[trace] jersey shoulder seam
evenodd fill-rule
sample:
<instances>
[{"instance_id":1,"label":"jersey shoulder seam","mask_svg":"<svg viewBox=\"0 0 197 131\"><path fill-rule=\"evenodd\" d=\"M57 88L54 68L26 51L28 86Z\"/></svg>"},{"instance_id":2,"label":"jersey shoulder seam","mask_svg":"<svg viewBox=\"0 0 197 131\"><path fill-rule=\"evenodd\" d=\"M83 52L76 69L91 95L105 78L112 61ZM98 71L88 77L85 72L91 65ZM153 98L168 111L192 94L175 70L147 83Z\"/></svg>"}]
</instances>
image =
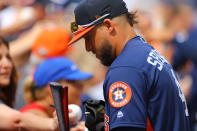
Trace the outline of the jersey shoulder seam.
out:
<instances>
[{"instance_id":1,"label":"jersey shoulder seam","mask_svg":"<svg viewBox=\"0 0 197 131\"><path fill-rule=\"evenodd\" d=\"M118 68L129 68L142 72L144 72L144 70L133 66L113 66L115 67L110 67L109 70L112 70Z\"/></svg>"}]
</instances>

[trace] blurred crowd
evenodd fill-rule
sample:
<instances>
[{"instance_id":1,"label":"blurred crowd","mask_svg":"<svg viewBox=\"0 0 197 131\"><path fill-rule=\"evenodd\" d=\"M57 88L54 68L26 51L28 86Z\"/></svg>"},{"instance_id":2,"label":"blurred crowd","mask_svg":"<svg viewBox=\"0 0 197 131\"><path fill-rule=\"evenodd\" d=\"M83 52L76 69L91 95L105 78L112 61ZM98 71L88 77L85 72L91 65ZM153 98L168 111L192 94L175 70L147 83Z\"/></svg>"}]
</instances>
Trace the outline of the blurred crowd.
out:
<instances>
[{"instance_id":1,"label":"blurred crowd","mask_svg":"<svg viewBox=\"0 0 197 131\"><path fill-rule=\"evenodd\" d=\"M82 39L71 46L67 44L71 37L70 24L74 19L73 11L75 6L82 0L0 0L0 36L9 43L9 56L13 67L12 71L16 69L16 77L18 80L13 96L14 98L7 102L7 93L2 93L4 86L1 81L3 68L8 68L6 61L2 58L4 53L0 52L0 103L3 102L14 109L23 112L28 112L46 118L51 118L53 110L49 105L53 103L51 99L51 94L48 89L47 82L56 81L69 86L69 104L76 104L82 107L82 102L90 98L95 99L104 100L103 96L102 87L103 82L107 68L102 65L92 54L85 51L84 40ZM197 0L125 0L125 1L130 12L136 12L138 22L135 26L136 32L143 37L167 59L171 63L179 78L182 90L186 97L191 120L192 130L197 131L197 43ZM0 40L0 51L3 45L1 43L5 43L4 40ZM70 76L64 76L61 72L66 72Z\"/></svg>"}]
</instances>

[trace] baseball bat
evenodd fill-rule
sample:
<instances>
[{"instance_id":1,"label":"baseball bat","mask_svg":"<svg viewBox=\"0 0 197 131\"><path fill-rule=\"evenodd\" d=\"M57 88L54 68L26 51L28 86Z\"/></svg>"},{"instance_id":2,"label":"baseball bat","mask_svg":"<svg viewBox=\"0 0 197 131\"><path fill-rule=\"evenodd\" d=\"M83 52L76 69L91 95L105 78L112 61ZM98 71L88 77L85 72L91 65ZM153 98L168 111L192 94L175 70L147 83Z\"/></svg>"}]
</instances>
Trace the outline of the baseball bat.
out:
<instances>
[{"instance_id":1,"label":"baseball bat","mask_svg":"<svg viewBox=\"0 0 197 131\"><path fill-rule=\"evenodd\" d=\"M69 131L70 129L69 124L68 107L68 87L64 87L60 84L55 82L52 82L49 84L51 89L54 102L57 115L59 123L60 131Z\"/></svg>"}]
</instances>

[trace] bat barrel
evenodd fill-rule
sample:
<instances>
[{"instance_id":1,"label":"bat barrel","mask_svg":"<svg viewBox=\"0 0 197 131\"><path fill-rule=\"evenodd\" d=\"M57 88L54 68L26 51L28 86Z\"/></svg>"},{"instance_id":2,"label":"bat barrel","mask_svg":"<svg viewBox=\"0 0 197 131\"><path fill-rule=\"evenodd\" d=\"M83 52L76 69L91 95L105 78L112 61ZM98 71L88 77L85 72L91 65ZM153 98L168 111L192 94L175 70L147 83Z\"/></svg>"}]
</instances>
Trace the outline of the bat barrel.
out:
<instances>
[{"instance_id":1,"label":"bat barrel","mask_svg":"<svg viewBox=\"0 0 197 131\"><path fill-rule=\"evenodd\" d=\"M68 108L68 87L64 87L60 84L56 82L52 82L49 84L51 89L53 98L54 100L55 108L56 110L59 123L60 130L63 131L69 131L69 125Z\"/></svg>"}]
</instances>

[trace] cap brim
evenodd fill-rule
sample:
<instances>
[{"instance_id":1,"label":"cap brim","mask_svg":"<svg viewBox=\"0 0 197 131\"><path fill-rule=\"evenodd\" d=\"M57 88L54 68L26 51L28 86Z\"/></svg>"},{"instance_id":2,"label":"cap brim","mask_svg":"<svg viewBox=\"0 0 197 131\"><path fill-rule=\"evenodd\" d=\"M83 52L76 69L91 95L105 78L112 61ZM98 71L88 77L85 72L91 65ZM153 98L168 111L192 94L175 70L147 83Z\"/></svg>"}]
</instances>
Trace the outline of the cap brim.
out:
<instances>
[{"instance_id":1,"label":"cap brim","mask_svg":"<svg viewBox=\"0 0 197 131\"><path fill-rule=\"evenodd\" d=\"M93 77L93 75L88 73L82 72L78 70L78 71L75 72L66 76L66 79L73 80L84 80L89 79Z\"/></svg>"},{"instance_id":2,"label":"cap brim","mask_svg":"<svg viewBox=\"0 0 197 131\"><path fill-rule=\"evenodd\" d=\"M74 34L71 40L69 41L68 45L72 45L72 44L80 39L87 33L95 27L96 26L91 26L87 28L82 31L81 31L78 33Z\"/></svg>"}]
</instances>

